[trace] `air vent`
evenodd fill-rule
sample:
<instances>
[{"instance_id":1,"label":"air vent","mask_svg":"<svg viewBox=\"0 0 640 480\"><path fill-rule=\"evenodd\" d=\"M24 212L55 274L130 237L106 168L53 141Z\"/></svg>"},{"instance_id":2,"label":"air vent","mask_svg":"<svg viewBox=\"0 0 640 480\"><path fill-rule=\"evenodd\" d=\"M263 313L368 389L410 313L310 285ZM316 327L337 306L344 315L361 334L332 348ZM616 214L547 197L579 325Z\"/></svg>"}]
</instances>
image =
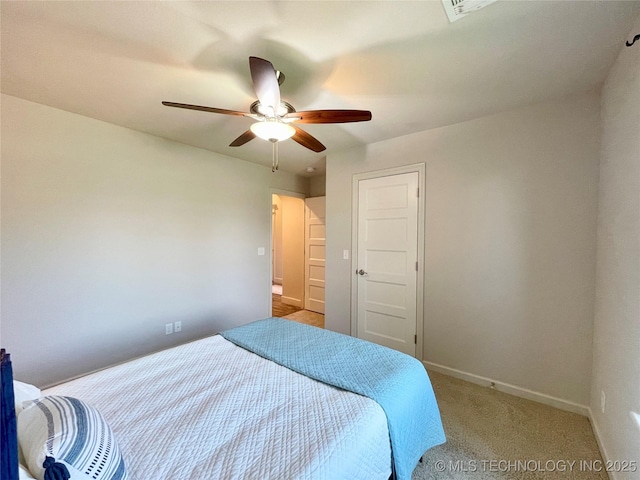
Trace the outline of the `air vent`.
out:
<instances>
[{"instance_id":1,"label":"air vent","mask_svg":"<svg viewBox=\"0 0 640 480\"><path fill-rule=\"evenodd\" d=\"M451 23L469 14L495 2L496 0L442 0L447 15Z\"/></svg>"}]
</instances>

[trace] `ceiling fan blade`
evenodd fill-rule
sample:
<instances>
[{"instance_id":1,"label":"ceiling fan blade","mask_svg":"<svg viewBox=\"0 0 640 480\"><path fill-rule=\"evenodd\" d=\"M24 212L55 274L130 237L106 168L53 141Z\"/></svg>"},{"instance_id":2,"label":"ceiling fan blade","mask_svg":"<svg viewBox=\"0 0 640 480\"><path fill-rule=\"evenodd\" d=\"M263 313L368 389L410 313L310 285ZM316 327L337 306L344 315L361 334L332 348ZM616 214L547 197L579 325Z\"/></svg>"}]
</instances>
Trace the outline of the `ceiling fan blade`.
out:
<instances>
[{"instance_id":1,"label":"ceiling fan blade","mask_svg":"<svg viewBox=\"0 0 640 480\"><path fill-rule=\"evenodd\" d=\"M314 110L310 111L291 112L285 118L297 117L301 119L297 120L293 120L297 123L330 124L333 123L343 123L367 121L371 120L372 116L370 111L358 110Z\"/></svg>"},{"instance_id":2,"label":"ceiling fan blade","mask_svg":"<svg viewBox=\"0 0 640 480\"><path fill-rule=\"evenodd\" d=\"M274 115L277 113L280 106L280 92L278 80L276 72L273 66L269 61L256 57L249 57L250 69L255 92L262 107L272 107Z\"/></svg>"},{"instance_id":3,"label":"ceiling fan blade","mask_svg":"<svg viewBox=\"0 0 640 480\"><path fill-rule=\"evenodd\" d=\"M247 130L232 142L229 146L232 147L237 147L245 144L256 137L256 136L251 130Z\"/></svg>"},{"instance_id":4,"label":"ceiling fan blade","mask_svg":"<svg viewBox=\"0 0 640 480\"><path fill-rule=\"evenodd\" d=\"M303 146L315 152L319 152L323 151L327 148L314 137L305 131L299 128L294 125L292 125L296 132L291 138L298 143Z\"/></svg>"},{"instance_id":5,"label":"ceiling fan blade","mask_svg":"<svg viewBox=\"0 0 640 480\"><path fill-rule=\"evenodd\" d=\"M211 107L179 103L164 101L161 103L166 106L187 109L223 114L229 115L244 116L252 116L248 113L230 110Z\"/></svg>"}]
</instances>

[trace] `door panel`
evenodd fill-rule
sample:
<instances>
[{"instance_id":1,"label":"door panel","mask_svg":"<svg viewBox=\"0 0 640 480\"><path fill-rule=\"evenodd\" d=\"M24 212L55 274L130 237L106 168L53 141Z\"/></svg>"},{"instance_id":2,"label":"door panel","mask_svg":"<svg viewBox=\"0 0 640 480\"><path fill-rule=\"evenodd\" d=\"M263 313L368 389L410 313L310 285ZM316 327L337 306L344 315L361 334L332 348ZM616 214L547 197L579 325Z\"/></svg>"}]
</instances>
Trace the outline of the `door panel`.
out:
<instances>
[{"instance_id":1,"label":"door panel","mask_svg":"<svg viewBox=\"0 0 640 480\"><path fill-rule=\"evenodd\" d=\"M280 195L282 210L282 242L283 274L282 281L283 291L281 299L282 303L304 309L305 269L304 251L305 247L304 243L305 239L304 232L305 204L304 199Z\"/></svg>"},{"instance_id":2,"label":"door panel","mask_svg":"<svg viewBox=\"0 0 640 480\"><path fill-rule=\"evenodd\" d=\"M417 307L418 203L419 172L413 172L358 181L357 260L358 269L357 294L357 336L361 338L399 350L412 356L416 355Z\"/></svg>"},{"instance_id":3,"label":"door panel","mask_svg":"<svg viewBox=\"0 0 640 480\"><path fill-rule=\"evenodd\" d=\"M305 200L305 309L324 314L325 300L325 207L325 197L313 197Z\"/></svg>"}]
</instances>

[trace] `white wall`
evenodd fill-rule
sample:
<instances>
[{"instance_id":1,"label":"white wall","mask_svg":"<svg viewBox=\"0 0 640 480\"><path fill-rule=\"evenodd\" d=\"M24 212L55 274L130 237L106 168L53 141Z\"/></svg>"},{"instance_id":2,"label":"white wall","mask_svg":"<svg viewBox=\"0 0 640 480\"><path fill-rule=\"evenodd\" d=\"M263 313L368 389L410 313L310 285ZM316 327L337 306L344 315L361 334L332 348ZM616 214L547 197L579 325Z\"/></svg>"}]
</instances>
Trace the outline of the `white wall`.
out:
<instances>
[{"instance_id":1,"label":"white wall","mask_svg":"<svg viewBox=\"0 0 640 480\"><path fill-rule=\"evenodd\" d=\"M600 194L598 224L597 283L595 313L593 374L591 404L592 418L605 453L609 460L635 460L640 468L640 44L629 48L623 46L619 56L609 74L602 91L602 154L600 172ZM614 478L640 479L640 471L634 473L618 474ZM600 398L602 390L606 394L605 413L601 412ZM640 17L628 38L640 33Z\"/></svg>"},{"instance_id":2,"label":"white wall","mask_svg":"<svg viewBox=\"0 0 640 480\"><path fill-rule=\"evenodd\" d=\"M269 315L270 279L269 255L257 256L257 248L270 246L271 187L306 193L308 180L281 172L275 175L267 168L8 96L2 95L2 346L12 353L15 377L40 386ZM182 320L183 332L165 337L163 324Z\"/></svg>"},{"instance_id":3,"label":"white wall","mask_svg":"<svg viewBox=\"0 0 640 480\"><path fill-rule=\"evenodd\" d=\"M326 175L321 175L323 176L318 176L310 177L309 182L309 197L316 197L325 196L326 192Z\"/></svg>"},{"instance_id":4,"label":"white wall","mask_svg":"<svg viewBox=\"0 0 640 480\"><path fill-rule=\"evenodd\" d=\"M589 405L594 288L599 144L599 96L595 93L531 106L435 130L422 132L327 156L327 251L326 328L349 333L351 262L342 259L342 250L351 248L351 184L353 174L420 162L426 162L425 300L424 361L496 380L584 406Z\"/></svg>"}]
</instances>

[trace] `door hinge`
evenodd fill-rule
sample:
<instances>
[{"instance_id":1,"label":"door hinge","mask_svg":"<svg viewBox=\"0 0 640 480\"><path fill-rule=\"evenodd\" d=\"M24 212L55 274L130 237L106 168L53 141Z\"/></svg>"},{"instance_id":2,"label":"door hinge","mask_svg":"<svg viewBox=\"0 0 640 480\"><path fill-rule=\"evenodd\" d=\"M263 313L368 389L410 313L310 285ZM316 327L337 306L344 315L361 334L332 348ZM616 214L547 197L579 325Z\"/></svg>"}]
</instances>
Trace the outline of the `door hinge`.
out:
<instances>
[{"instance_id":1,"label":"door hinge","mask_svg":"<svg viewBox=\"0 0 640 480\"><path fill-rule=\"evenodd\" d=\"M417 335L418 334L414 335L414 344L417 344Z\"/></svg>"},{"instance_id":2,"label":"door hinge","mask_svg":"<svg viewBox=\"0 0 640 480\"><path fill-rule=\"evenodd\" d=\"M417 196L419 199L419 195L420 191L418 186L417 191Z\"/></svg>"},{"instance_id":3,"label":"door hinge","mask_svg":"<svg viewBox=\"0 0 640 480\"><path fill-rule=\"evenodd\" d=\"M416 260L415 264L415 268L417 272L418 270L418 263Z\"/></svg>"}]
</instances>

